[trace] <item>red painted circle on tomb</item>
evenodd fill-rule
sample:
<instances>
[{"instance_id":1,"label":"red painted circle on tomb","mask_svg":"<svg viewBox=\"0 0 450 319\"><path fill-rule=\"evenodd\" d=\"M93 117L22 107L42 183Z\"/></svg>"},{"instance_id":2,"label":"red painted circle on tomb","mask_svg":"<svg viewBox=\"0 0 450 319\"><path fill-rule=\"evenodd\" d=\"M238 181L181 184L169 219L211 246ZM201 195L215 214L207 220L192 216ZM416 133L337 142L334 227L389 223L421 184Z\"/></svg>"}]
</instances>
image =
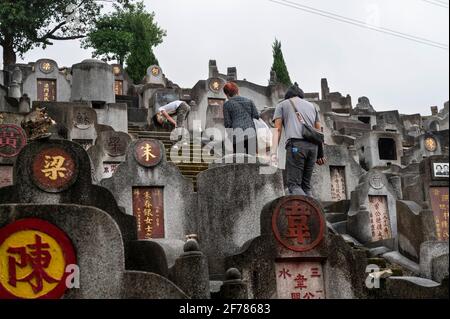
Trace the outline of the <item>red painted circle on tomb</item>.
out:
<instances>
[{"instance_id":1,"label":"red painted circle on tomb","mask_svg":"<svg viewBox=\"0 0 450 319\"><path fill-rule=\"evenodd\" d=\"M272 230L278 242L286 248L296 252L304 252L312 250L320 244L323 239L326 223L324 218L321 212L321 208L312 200L306 197L300 196L291 196L285 198L278 203L274 211L272 218Z\"/></svg>"},{"instance_id":2,"label":"red painted circle on tomb","mask_svg":"<svg viewBox=\"0 0 450 319\"><path fill-rule=\"evenodd\" d=\"M16 125L8 124L0 124L0 157L4 157L9 158L14 157L20 153L20 152L27 143L27 138L24 130L20 127Z\"/></svg>"},{"instance_id":3,"label":"red painted circle on tomb","mask_svg":"<svg viewBox=\"0 0 450 319\"><path fill-rule=\"evenodd\" d=\"M144 139L135 144L134 155L137 162L141 165L148 168L153 167L157 165L161 162L162 158L162 154L161 147L158 141L148 139Z\"/></svg>"},{"instance_id":4,"label":"red painted circle on tomb","mask_svg":"<svg viewBox=\"0 0 450 319\"><path fill-rule=\"evenodd\" d=\"M10 256L8 256L8 270L4 269L1 272L1 276L7 275L9 279L6 285L4 285L7 279L0 281L0 299L60 299L65 293L67 289L66 281L69 274L67 271L67 266L77 264L77 260L74 247L71 241L63 231L54 225L46 221L35 218L29 218L16 221L0 229L0 248L6 248L11 249ZM34 284L36 290L38 281L42 284L41 288L46 290L37 297L21 295L20 288L16 293L12 293L10 282L14 276L15 281L25 284ZM31 273L23 278L18 278L18 274L9 272L13 266L15 270L20 268ZM52 278L52 271L62 274L60 278ZM3 247L6 242L8 247ZM5 260L0 260L1 265ZM10 285L8 289L4 287Z\"/></svg>"},{"instance_id":5,"label":"red painted circle on tomb","mask_svg":"<svg viewBox=\"0 0 450 319\"><path fill-rule=\"evenodd\" d=\"M41 150L34 158L32 164L32 175L34 183L40 188L45 191L54 193L63 191L67 189L75 183L77 175L77 167L72 155L63 149L56 147Z\"/></svg>"}]
</instances>

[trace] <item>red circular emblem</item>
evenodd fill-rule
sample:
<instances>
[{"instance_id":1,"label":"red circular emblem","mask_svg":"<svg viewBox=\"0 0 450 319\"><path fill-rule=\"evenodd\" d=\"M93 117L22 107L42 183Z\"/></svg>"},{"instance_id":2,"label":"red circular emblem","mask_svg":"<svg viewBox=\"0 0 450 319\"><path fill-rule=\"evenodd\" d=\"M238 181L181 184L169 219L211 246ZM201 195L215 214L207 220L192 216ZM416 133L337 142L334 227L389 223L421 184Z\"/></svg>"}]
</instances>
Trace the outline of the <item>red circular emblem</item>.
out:
<instances>
[{"instance_id":1,"label":"red circular emblem","mask_svg":"<svg viewBox=\"0 0 450 319\"><path fill-rule=\"evenodd\" d=\"M320 244L323 239L326 223L324 218L321 212L321 208L312 200L306 197L300 196L289 196L280 201L276 207L272 217L272 230L278 242L288 249L297 252L304 252L312 250Z\"/></svg>"},{"instance_id":2,"label":"red circular emblem","mask_svg":"<svg viewBox=\"0 0 450 319\"><path fill-rule=\"evenodd\" d=\"M76 257L74 248L70 240L63 231L48 222L38 219L31 218L17 221L6 226L0 230L0 299L58 299L63 296L67 288L66 280L68 276L67 266L76 264Z\"/></svg>"},{"instance_id":3,"label":"red circular emblem","mask_svg":"<svg viewBox=\"0 0 450 319\"><path fill-rule=\"evenodd\" d=\"M14 157L19 154L22 149L27 143L27 138L24 130L20 127L16 125L6 124L0 124L0 157Z\"/></svg>"},{"instance_id":4,"label":"red circular emblem","mask_svg":"<svg viewBox=\"0 0 450 319\"><path fill-rule=\"evenodd\" d=\"M75 162L72 156L66 150L55 147L42 150L33 158L32 169L33 179L36 185L43 190L49 192L60 192L69 188L76 180L77 170Z\"/></svg>"},{"instance_id":5,"label":"red circular emblem","mask_svg":"<svg viewBox=\"0 0 450 319\"><path fill-rule=\"evenodd\" d=\"M160 144L156 140L144 139L135 144L134 156L137 162L141 165L148 168L153 167L157 165L161 162L162 157Z\"/></svg>"}]
</instances>

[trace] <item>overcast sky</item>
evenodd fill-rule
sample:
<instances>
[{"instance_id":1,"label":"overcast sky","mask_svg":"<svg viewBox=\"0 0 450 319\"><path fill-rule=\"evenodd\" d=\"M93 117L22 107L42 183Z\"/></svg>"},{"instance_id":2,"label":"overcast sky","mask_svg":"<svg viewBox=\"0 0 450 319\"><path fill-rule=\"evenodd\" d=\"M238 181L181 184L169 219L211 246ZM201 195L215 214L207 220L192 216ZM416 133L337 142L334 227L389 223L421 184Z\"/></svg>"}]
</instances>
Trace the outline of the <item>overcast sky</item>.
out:
<instances>
[{"instance_id":1,"label":"overcast sky","mask_svg":"<svg viewBox=\"0 0 450 319\"><path fill-rule=\"evenodd\" d=\"M272 43L275 37L282 41L284 55L292 79L299 82L306 92L320 92L320 80L324 77L328 78L331 90L352 95L355 106L359 96L368 96L377 111L397 109L406 114L419 113L426 115L430 113L430 106L438 105L440 109L449 96L449 51L440 49L339 22L263 0L146 0L147 9L156 12L156 20L169 34L155 51L165 74L173 81L184 87L192 87L198 80L208 78L208 59L217 59L219 70L224 74L228 66L237 66L239 79L246 79L261 85L267 85L272 63ZM423 0L289 0L298 3L333 12L345 16L445 44L449 42L449 18L448 9L433 5ZM69 66L91 56L90 52L80 48L77 41L58 43L44 51L37 48L26 55L24 61L29 62L44 57L55 59L60 66Z\"/></svg>"}]
</instances>

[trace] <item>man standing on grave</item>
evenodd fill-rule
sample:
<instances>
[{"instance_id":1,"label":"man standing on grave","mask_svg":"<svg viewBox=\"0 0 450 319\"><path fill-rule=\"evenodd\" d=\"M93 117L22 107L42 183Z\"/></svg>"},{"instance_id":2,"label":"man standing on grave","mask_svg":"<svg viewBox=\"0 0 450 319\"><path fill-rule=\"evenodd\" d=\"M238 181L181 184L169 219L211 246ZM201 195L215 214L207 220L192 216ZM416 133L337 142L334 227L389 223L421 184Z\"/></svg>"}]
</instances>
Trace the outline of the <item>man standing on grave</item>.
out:
<instances>
[{"instance_id":1,"label":"man standing on grave","mask_svg":"<svg viewBox=\"0 0 450 319\"><path fill-rule=\"evenodd\" d=\"M172 124L175 128L179 130L178 136L181 136L181 140L183 142L183 146L187 145L186 139L187 139L186 133L188 128L187 125L187 121L189 114L191 110L190 106L185 102L180 100L176 100L159 108L158 112L155 116L156 121L162 126L168 122ZM176 122L173 117L173 116L176 116Z\"/></svg>"},{"instance_id":2,"label":"man standing on grave","mask_svg":"<svg viewBox=\"0 0 450 319\"><path fill-rule=\"evenodd\" d=\"M304 123L314 128L320 132L322 128L318 111L313 104L304 99L304 93L296 83L288 89L284 100L276 108L273 120L276 128L273 141L273 152L271 156L273 162L278 162L277 151L283 129L285 129L287 154L286 155L286 164L287 182L290 195L312 196L311 180L315 164L323 165L327 162L322 153L319 156L319 146L304 139L303 133Z\"/></svg>"},{"instance_id":3,"label":"man standing on grave","mask_svg":"<svg viewBox=\"0 0 450 319\"><path fill-rule=\"evenodd\" d=\"M255 156L257 145L255 124L253 120L259 120L259 114L253 101L247 98L239 96L239 87L233 82L228 82L224 87L224 92L228 100L224 105L224 125L228 132L234 132L228 137L232 139L233 147L233 153L235 154L241 151L245 151L246 154Z\"/></svg>"}]
</instances>

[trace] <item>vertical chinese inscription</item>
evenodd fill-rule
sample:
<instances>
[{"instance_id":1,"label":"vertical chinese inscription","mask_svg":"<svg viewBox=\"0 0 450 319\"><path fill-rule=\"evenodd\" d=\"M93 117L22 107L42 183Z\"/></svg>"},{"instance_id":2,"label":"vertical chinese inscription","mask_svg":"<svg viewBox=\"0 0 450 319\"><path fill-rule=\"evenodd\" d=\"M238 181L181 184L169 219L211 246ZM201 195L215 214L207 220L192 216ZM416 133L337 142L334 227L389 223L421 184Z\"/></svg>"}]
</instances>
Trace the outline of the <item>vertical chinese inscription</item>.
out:
<instances>
[{"instance_id":1,"label":"vertical chinese inscription","mask_svg":"<svg viewBox=\"0 0 450 319\"><path fill-rule=\"evenodd\" d=\"M369 196L369 207L371 226L372 241L378 241L392 238L391 228L390 223L387 200L387 196Z\"/></svg>"},{"instance_id":2,"label":"vertical chinese inscription","mask_svg":"<svg viewBox=\"0 0 450 319\"><path fill-rule=\"evenodd\" d=\"M0 188L12 185L13 183L12 176L13 178L13 166L7 165L0 165Z\"/></svg>"},{"instance_id":3,"label":"vertical chinese inscription","mask_svg":"<svg viewBox=\"0 0 450 319\"><path fill-rule=\"evenodd\" d=\"M155 187L133 187L133 213L137 220L138 237L140 240L164 238L165 236L164 213L164 207L163 188Z\"/></svg>"},{"instance_id":4,"label":"vertical chinese inscription","mask_svg":"<svg viewBox=\"0 0 450 319\"><path fill-rule=\"evenodd\" d=\"M431 204L434 215L436 226L436 233L438 240L443 241L449 240L449 226L448 222L449 218L449 189L446 187L432 187L430 190L430 194Z\"/></svg>"},{"instance_id":5,"label":"vertical chinese inscription","mask_svg":"<svg viewBox=\"0 0 450 319\"><path fill-rule=\"evenodd\" d=\"M115 89L115 95L123 95L123 81L121 80L115 80L114 91Z\"/></svg>"},{"instance_id":6,"label":"vertical chinese inscription","mask_svg":"<svg viewBox=\"0 0 450 319\"><path fill-rule=\"evenodd\" d=\"M56 92L57 88L56 84L56 80L41 79L37 79L37 91L38 101L45 101L43 102L52 101L56 101Z\"/></svg>"},{"instance_id":7,"label":"vertical chinese inscription","mask_svg":"<svg viewBox=\"0 0 450 319\"><path fill-rule=\"evenodd\" d=\"M280 262L276 264L276 272L277 294L279 299L326 299L325 293L323 273L322 264L319 262Z\"/></svg>"},{"instance_id":8,"label":"vertical chinese inscription","mask_svg":"<svg viewBox=\"0 0 450 319\"><path fill-rule=\"evenodd\" d=\"M332 201L340 201L345 200L347 199L346 190L345 167L330 166L331 189L331 195Z\"/></svg>"}]
</instances>

